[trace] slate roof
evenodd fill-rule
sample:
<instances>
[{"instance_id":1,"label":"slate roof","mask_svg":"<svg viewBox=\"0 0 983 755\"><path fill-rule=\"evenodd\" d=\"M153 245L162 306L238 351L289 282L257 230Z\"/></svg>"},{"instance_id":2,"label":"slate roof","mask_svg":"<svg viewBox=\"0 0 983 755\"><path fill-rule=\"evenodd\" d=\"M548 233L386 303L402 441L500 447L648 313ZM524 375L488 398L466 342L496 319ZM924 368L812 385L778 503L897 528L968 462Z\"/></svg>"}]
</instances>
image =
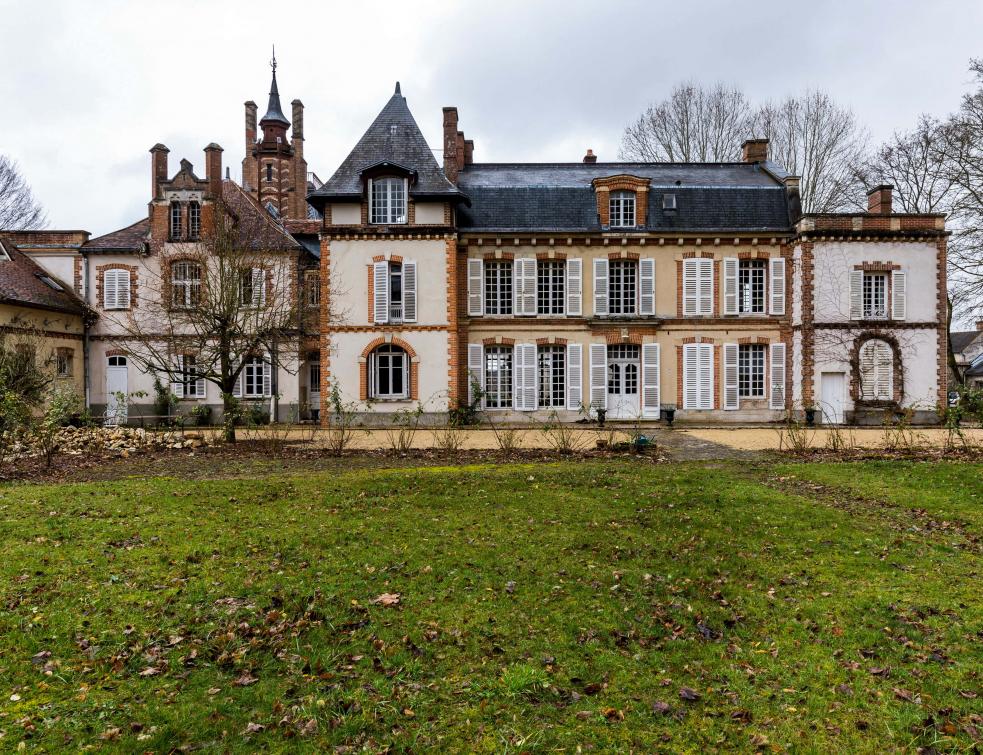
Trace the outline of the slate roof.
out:
<instances>
[{"instance_id":1,"label":"slate roof","mask_svg":"<svg viewBox=\"0 0 983 755\"><path fill-rule=\"evenodd\" d=\"M354 199L362 196L362 171L384 162L395 164L415 173L415 180L410 187L410 196L438 195L459 196L460 192L445 176L411 113L397 83L396 91L353 149L330 179L308 195L308 199L319 207L328 199Z\"/></svg>"},{"instance_id":2,"label":"slate roof","mask_svg":"<svg viewBox=\"0 0 983 755\"><path fill-rule=\"evenodd\" d=\"M766 170L759 165L744 163L514 163L510 164L474 164L466 166L459 176L458 186L471 200L471 206L458 209L458 225L462 230L505 231L602 231L597 215L596 197L592 184L593 179L625 174L650 179L647 225L645 231L791 232L791 223L786 189L777 177L784 175L782 169L769 163ZM675 194L677 209L673 212L663 211L663 194Z\"/></svg>"},{"instance_id":3,"label":"slate roof","mask_svg":"<svg viewBox=\"0 0 983 755\"><path fill-rule=\"evenodd\" d=\"M260 125L267 122L277 122L289 127L291 125L285 116L282 111L276 78L274 69L272 77L272 81L271 90L269 94L268 108L266 113L260 121Z\"/></svg>"},{"instance_id":4,"label":"slate roof","mask_svg":"<svg viewBox=\"0 0 983 755\"><path fill-rule=\"evenodd\" d=\"M983 333L979 330L955 332L949 332L949 339L953 354L958 354L972 344L977 337L983 337Z\"/></svg>"},{"instance_id":5,"label":"slate roof","mask_svg":"<svg viewBox=\"0 0 983 755\"><path fill-rule=\"evenodd\" d=\"M88 253L137 253L143 251L145 243L149 241L150 223L149 218L144 218L124 228L89 240L82 248Z\"/></svg>"},{"instance_id":6,"label":"slate roof","mask_svg":"<svg viewBox=\"0 0 983 755\"><path fill-rule=\"evenodd\" d=\"M0 254L0 303L5 303L81 315L85 312L85 305L74 293L70 285L54 278L27 255L21 251L8 239L0 238L0 242L6 252L7 260ZM58 290L45 283L41 276L54 280L63 290Z\"/></svg>"}]
</instances>

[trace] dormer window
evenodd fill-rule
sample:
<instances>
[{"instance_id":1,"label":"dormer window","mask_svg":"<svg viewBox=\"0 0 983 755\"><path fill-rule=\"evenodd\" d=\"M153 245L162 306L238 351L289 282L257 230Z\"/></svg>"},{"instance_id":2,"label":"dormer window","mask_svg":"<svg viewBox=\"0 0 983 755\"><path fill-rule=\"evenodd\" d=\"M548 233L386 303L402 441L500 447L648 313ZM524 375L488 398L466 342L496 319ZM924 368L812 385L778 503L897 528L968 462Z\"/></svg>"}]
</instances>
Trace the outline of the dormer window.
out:
<instances>
[{"instance_id":1,"label":"dormer window","mask_svg":"<svg viewBox=\"0 0 983 755\"><path fill-rule=\"evenodd\" d=\"M188 236L190 240L196 240L200 237L201 221L201 206L197 201L191 201L188 206Z\"/></svg>"},{"instance_id":2,"label":"dormer window","mask_svg":"<svg viewBox=\"0 0 983 755\"><path fill-rule=\"evenodd\" d=\"M609 208L610 227L634 227L636 224L636 193L633 191L614 191L610 193Z\"/></svg>"},{"instance_id":3,"label":"dormer window","mask_svg":"<svg viewBox=\"0 0 983 755\"><path fill-rule=\"evenodd\" d=\"M371 224L403 224L407 222L406 208L407 184L406 179L394 177L370 179L369 196L370 202L369 215Z\"/></svg>"},{"instance_id":4,"label":"dormer window","mask_svg":"<svg viewBox=\"0 0 983 755\"><path fill-rule=\"evenodd\" d=\"M182 212L180 203L175 201L170 203L170 240L179 240L182 235Z\"/></svg>"}]
</instances>

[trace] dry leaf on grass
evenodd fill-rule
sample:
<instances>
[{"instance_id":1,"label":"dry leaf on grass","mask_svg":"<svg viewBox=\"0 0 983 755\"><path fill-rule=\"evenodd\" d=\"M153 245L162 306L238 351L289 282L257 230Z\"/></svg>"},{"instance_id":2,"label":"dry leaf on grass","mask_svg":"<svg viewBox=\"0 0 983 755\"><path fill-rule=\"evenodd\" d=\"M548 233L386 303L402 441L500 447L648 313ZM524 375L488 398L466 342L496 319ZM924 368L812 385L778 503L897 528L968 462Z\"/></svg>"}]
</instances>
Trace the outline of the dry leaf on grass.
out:
<instances>
[{"instance_id":1,"label":"dry leaf on grass","mask_svg":"<svg viewBox=\"0 0 983 755\"><path fill-rule=\"evenodd\" d=\"M401 594L397 593L383 593L371 601L371 603L386 607L390 606L399 605L401 598Z\"/></svg>"}]
</instances>

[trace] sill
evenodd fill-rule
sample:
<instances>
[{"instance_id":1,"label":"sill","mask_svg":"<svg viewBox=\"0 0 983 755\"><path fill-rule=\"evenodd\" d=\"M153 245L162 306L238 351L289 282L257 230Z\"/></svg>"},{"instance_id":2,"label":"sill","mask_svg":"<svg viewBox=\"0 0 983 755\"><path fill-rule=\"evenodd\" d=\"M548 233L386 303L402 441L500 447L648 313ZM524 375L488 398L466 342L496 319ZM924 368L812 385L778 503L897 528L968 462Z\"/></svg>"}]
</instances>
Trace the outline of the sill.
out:
<instances>
[{"instance_id":1,"label":"sill","mask_svg":"<svg viewBox=\"0 0 983 755\"><path fill-rule=\"evenodd\" d=\"M403 403L413 400L408 397L370 397L366 400L376 403Z\"/></svg>"}]
</instances>

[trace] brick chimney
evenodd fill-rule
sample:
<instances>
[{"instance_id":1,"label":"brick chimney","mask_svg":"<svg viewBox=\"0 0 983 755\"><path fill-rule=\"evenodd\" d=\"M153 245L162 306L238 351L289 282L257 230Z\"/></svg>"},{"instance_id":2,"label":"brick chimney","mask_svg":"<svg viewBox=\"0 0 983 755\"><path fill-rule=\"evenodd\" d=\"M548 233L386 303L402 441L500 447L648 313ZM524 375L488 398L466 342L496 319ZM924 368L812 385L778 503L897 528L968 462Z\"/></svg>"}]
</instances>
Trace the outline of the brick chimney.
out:
<instances>
[{"instance_id":1,"label":"brick chimney","mask_svg":"<svg viewBox=\"0 0 983 755\"><path fill-rule=\"evenodd\" d=\"M209 187L209 191L213 199L217 199L221 198L222 192L222 155L223 149L217 144L213 142L208 145L204 150L205 154L206 174Z\"/></svg>"},{"instance_id":2,"label":"brick chimney","mask_svg":"<svg viewBox=\"0 0 983 755\"><path fill-rule=\"evenodd\" d=\"M291 102L292 108L292 145L297 153L303 155L304 126L303 124L304 116L304 107L301 100L296 99Z\"/></svg>"},{"instance_id":3,"label":"brick chimney","mask_svg":"<svg viewBox=\"0 0 983 755\"><path fill-rule=\"evenodd\" d=\"M150 152L152 156L152 190L151 201L158 198L159 190L160 185L168 180L168 156L169 150L165 145L158 143L151 148Z\"/></svg>"},{"instance_id":4,"label":"brick chimney","mask_svg":"<svg viewBox=\"0 0 983 755\"><path fill-rule=\"evenodd\" d=\"M885 184L874 187L867 192L868 200L868 214L889 215L892 213L892 198L893 186Z\"/></svg>"},{"instance_id":5,"label":"brick chimney","mask_svg":"<svg viewBox=\"0 0 983 755\"><path fill-rule=\"evenodd\" d=\"M749 139L744 141L742 145L742 160L746 163L752 163L765 162L768 157L768 139L762 139Z\"/></svg>"},{"instance_id":6,"label":"brick chimney","mask_svg":"<svg viewBox=\"0 0 983 755\"><path fill-rule=\"evenodd\" d=\"M464 140L464 165L469 165L473 164L473 159L474 141L470 139Z\"/></svg>"},{"instance_id":7,"label":"brick chimney","mask_svg":"<svg viewBox=\"0 0 983 755\"><path fill-rule=\"evenodd\" d=\"M597 162L597 156L593 153L592 149L588 148L583 158L583 163L587 163L592 164Z\"/></svg>"},{"instance_id":8,"label":"brick chimney","mask_svg":"<svg viewBox=\"0 0 983 755\"><path fill-rule=\"evenodd\" d=\"M456 107L443 107L443 152L444 172L449 181L456 184L460 171L464 166L463 134L458 131L458 112Z\"/></svg>"}]
</instances>

